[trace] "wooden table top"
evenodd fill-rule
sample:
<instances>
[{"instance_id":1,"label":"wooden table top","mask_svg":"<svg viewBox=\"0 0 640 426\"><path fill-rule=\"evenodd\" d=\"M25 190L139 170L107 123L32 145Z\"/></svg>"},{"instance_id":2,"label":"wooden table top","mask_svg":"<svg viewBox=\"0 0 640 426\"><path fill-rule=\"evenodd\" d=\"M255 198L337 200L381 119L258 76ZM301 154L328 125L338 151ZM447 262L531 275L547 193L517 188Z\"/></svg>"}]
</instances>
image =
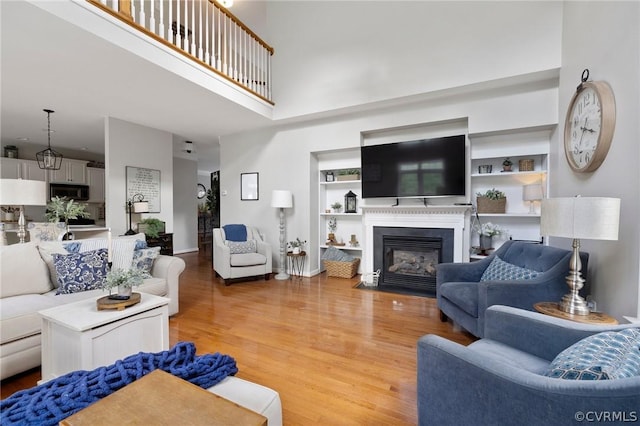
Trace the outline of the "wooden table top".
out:
<instances>
[{"instance_id":1,"label":"wooden table top","mask_svg":"<svg viewBox=\"0 0 640 426\"><path fill-rule=\"evenodd\" d=\"M618 324L618 321L614 318L601 312L591 312L587 315L570 314L561 310L556 302L542 302L534 304L534 309L539 312L547 315L582 323L590 324L613 325Z\"/></svg>"},{"instance_id":2,"label":"wooden table top","mask_svg":"<svg viewBox=\"0 0 640 426\"><path fill-rule=\"evenodd\" d=\"M60 422L61 426L71 426L105 424L122 425L208 425L267 426L267 418L252 411L161 370L155 370L145 376Z\"/></svg>"}]
</instances>

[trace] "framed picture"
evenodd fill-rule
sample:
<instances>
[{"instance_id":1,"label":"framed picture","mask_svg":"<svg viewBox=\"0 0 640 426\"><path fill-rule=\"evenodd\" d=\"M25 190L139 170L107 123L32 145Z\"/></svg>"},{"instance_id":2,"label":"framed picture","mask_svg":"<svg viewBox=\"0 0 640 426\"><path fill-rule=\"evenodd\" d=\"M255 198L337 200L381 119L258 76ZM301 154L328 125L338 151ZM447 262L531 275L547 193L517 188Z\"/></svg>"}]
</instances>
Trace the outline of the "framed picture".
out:
<instances>
[{"instance_id":1,"label":"framed picture","mask_svg":"<svg viewBox=\"0 0 640 426\"><path fill-rule=\"evenodd\" d=\"M241 200L259 200L259 177L257 172L253 172L251 173L241 173Z\"/></svg>"},{"instance_id":2,"label":"framed picture","mask_svg":"<svg viewBox=\"0 0 640 426\"><path fill-rule=\"evenodd\" d=\"M161 191L160 176L160 170L149 169L140 167L126 166L126 194L127 200L131 200L135 197L140 197L149 203L149 213L160 213L160 207L161 203L160 196Z\"/></svg>"}]
</instances>

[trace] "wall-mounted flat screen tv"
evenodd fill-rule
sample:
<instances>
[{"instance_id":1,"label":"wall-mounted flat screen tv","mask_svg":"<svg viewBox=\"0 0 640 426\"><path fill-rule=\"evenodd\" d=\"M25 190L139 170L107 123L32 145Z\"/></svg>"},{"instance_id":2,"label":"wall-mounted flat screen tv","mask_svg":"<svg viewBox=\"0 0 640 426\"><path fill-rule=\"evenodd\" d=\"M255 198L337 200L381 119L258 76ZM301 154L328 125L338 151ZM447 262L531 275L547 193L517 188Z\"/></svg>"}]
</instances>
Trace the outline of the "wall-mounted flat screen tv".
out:
<instances>
[{"instance_id":1,"label":"wall-mounted flat screen tv","mask_svg":"<svg viewBox=\"0 0 640 426\"><path fill-rule=\"evenodd\" d=\"M466 170L466 158L465 135L453 136L368 146L361 147L362 184L363 198L392 197L396 198L411 197L465 196Z\"/></svg>"}]
</instances>

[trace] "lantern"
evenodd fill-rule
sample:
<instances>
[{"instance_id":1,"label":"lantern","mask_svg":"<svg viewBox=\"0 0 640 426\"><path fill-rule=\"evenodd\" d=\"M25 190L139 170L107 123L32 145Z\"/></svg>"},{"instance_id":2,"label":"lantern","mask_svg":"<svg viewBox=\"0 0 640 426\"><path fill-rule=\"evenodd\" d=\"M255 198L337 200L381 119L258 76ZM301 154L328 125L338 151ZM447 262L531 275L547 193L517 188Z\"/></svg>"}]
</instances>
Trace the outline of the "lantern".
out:
<instances>
[{"instance_id":1,"label":"lantern","mask_svg":"<svg viewBox=\"0 0 640 426\"><path fill-rule=\"evenodd\" d=\"M351 191L349 191L345 196L345 213L357 213L357 195Z\"/></svg>"}]
</instances>

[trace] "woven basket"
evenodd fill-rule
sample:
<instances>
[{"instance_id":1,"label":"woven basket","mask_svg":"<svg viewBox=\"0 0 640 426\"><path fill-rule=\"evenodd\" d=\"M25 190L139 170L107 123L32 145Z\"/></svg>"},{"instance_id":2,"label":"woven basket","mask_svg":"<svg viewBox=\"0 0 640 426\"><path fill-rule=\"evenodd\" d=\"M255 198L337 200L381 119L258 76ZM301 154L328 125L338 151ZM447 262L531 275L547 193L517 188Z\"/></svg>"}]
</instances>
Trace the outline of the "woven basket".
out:
<instances>
[{"instance_id":1,"label":"woven basket","mask_svg":"<svg viewBox=\"0 0 640 426\"><path fill-rule=\"evenodd\" d=\"M333 277L344 278L351 278L355 276L357 272L360 261L360 258L356 258L350 262L342 261L334 261L324 260L325 268L327 272L327 276Z\"/></svg>"},{"instance_id":2,"label":"woven basket","mask_svg":"<svg viewBox=\"0 0 640 426\"><path fill-rule=\"evenodd\" d=\"M519 171L533 171L534 169L534 160L532 159L526 159L524 160L519 160Z\"/></svg>"},{"instance_id":3,"label":"woven basket","mask_svg":"<svg viewBox=\"0 0 640 426\"><path fill-rule=\"evenodd\" d=\"M506 209L506 198L495 200L490 199L486 197L477 197L477 209L478 213L505 213Z\"/></svg>"}]
</instances>

